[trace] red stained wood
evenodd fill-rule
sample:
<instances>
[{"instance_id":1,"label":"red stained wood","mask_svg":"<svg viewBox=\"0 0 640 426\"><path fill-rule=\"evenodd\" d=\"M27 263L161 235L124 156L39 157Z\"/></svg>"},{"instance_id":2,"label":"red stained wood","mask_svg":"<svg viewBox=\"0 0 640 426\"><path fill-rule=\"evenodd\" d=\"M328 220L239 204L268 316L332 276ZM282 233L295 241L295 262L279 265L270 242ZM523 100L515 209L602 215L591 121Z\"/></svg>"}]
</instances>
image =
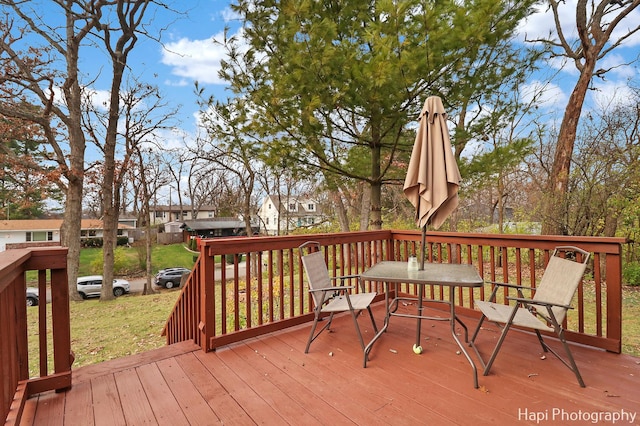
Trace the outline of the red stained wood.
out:
<instances>
[{"instance_id":1,"label":"red stained wood","mask_svg":"<svg viewBox=\"0 0 640 426\"><path fill-rule=\"evenodd\" d=\"M31 398L26 403L22 424L137 424L381 424L534 424L525 414L548 415L547 425L564 423L558 418L552 419L553 409L569 413L636 413L636 425L640 420L640 396L637 391L637 381L640 376L640 359L572 344L572 349L587 386L581 389L573 374L551 355L541 360L542 352L535 336L516 330L510 332L489 376L480 376L480 389L474 389L470 367L451 337L448 322L427 322L423 323L423 355L413 355L412 347L415 337L415 319L393 318L389 329L375 345L366 369L362 367L362 356L349 315L335 318L331 333L324 332L311 346L309 355L303 352L311 325L304 325L246 340L206 353L193 344L173 345L138 356L80 368L74 371L74 388L64 393L47 392ZM489 324L477 340L481 353L487 357L498 335L496 329ZM360 317L366 340L373 334L366 317ZM383 307L377 303L373 312L382 323ZM465 317L465 321L472 330L477 320Z\"/></svg>"}]
</instances>

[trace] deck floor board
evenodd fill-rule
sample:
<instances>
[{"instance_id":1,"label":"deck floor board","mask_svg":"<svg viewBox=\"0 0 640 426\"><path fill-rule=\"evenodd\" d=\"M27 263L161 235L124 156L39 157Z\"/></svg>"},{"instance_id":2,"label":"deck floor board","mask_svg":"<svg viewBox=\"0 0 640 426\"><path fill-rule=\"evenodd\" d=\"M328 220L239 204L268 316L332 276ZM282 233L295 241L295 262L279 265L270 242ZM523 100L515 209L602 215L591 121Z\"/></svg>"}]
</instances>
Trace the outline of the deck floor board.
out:
<instances>
[{"instance_id":1,"label":"deck floor board","mask_svg":"<svg viewBox=\"0 0 640 426\"><path fill-rule=\"evenodd\" d=\"M48 392L34 396L27 401L21 425L116 425L120 424L203 425L217 424L252 425L258 424L325 425L404 425L427 424L449 425L522 424L593 424L590 418L572 419L560 416L575 416L579 413L629 415L615 424L640 424L640 359L575 345L572 350L587 386L581 389L572 372L550 354L544 357L535 335L514 330L508 336L490 374L479 378L480 389L474 389L471 367L452 339L449 323L424 321L422 331L423 355L415 355L412 350L415 334L415 320L394 317L389 329L374 346L367 368L363 368L363 355L349 316L338 316L330 333L325 332L312 344L309 354L303 354L311 324L304 325L239 342L206 354L189 341L126 358L74 369L72 390L60 393ZM477 341L481 354L487 358L499 334L492 325L488 325ZM361 325L366 341L374 335L370 322L361 316ZM382 324L383 307L379 303L373 309ZM472 332L476 320L463 318ZM463 338L462 329L457 325L456 332ZM560 343L551 341L554 347L561 348ZM541 422L533 416L546 416Z\"/></svg>"}]
</instances>

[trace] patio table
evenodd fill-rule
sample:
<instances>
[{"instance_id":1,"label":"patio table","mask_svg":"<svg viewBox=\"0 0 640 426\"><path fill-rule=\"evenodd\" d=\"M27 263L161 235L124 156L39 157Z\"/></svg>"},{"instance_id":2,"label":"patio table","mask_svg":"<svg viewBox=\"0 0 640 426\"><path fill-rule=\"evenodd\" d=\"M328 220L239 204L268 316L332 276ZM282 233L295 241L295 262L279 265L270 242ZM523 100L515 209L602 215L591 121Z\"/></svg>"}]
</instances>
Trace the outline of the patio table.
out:
<instances>
[{"instance_id":1,"label":"patio table","mask_svg":"<svg viewBox=\"0 0 640 426\"><path fill-rule=\"evenodd\" d=\"M455 323L458 322L463 328L465 332L465 342L473 346L469 341L467 327L456 314L454 299L455 288L462 287L473 288L483 286L483 281L474 266L467 264L426 263L423 270L408 270L407 262L393 261L383 261L376 264L361 274L361 279L374 282L383 282L385 289L386 312L384 325L365 348L364 353L364 367L366 367L369 354L374 344L387 329L392 316L417 318L416 341L415 348L420 346L421 323L423 319L442 321L449 321L453 338L472 367L474 378L474 387L478 389L478 377L476 365L455 332ZM423 299L425 285L439 285L449 287L449 300ZM431 302L449 304L449 315L445 317L423 315L424 301ZM397 285L402 283L414 284L418 285L418 297L398 297ZM410 301L417 302L417 314L397 313L398 304L402 301ZM391 284L395 285L394 297L391 301L389 288Z\"/></svg>"}]
</instances>

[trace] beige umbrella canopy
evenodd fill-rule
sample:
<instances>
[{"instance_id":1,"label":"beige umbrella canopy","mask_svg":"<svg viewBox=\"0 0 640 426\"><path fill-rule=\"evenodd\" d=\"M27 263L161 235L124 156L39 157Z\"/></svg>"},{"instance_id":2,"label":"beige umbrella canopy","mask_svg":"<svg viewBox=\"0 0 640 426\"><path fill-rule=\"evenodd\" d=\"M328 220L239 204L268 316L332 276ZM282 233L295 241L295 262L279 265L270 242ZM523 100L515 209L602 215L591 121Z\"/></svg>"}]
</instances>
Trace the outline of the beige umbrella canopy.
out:
<instances>
[{"instance_id":1,"label":"beige umbrella canopy","mask_svg":"<svg viewBox=\"0 0 640 426\"><path fill-rule=\"evenodd\" d=\"M451 145L446 122L446 115L441 99L436 96L427 97L419 118L419 125L408 168L403 190L406 196L416 209L416 224L425 231L428 224L438 229L458 205L458 189L461 178Z\"/></svg>"},{"instance_id":2,"label":"beige umbrella canopy","mask_svg":"<svg viewBox=\"0 0 640 426\"><path fill-rule=\"evenodd\" d=\"M446 121L446 115L441 99L436 96L427 97L419 118L419 125L411 156L403 189L406 196L416 209L416 225L422 228L420 271L424 269L426 250L426 231L427 225L432 225L435 229L439 228L458 205L458 189L461 178L451 146ZM416 342L413 347L414 352L421 353L422 349L420 344L421 328L421 318L417 317ZM422 312L423 290L424 286L418 286L418 312Z\"/></svg>"}]
</instances>

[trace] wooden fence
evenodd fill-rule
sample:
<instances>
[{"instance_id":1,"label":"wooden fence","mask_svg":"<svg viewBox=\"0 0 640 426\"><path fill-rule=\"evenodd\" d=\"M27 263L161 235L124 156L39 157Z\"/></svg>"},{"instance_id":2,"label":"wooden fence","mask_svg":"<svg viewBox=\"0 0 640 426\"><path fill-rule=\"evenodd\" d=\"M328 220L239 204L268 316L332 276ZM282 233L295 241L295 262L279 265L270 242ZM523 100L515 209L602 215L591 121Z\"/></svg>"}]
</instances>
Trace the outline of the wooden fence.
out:
<instances>
[{"instance_id":1,"label":"wooden fence","mask_svg":"<svg viewBox=\"0 0 640 426\"><path fill-rule=\"evenodd\" d=\"M13 423L20 417L25 401L30 395L50 390L59 390L71 387L71 366L73 362L73 355L71 351L69 304L67 276L67 248L39 248L12 250L0 253L0 340L0 375L2 382L0 389L0 402L2 411L8 423ZM26 275L28 271L36 271L40 302L38 306L29 308L38 310L38 348L28 348L26 293ZM29 378L29 350L39 352L39 377ZM46 303L47 288L51 294L51 304ZM47 309L51 310L51 324L47 320ZM51 342L48 341L48 335L52 335ZM53 372L49 371L51 361ZM49 343L53 346L50 352ZM49 352L54 356L51 360Z\"/></svg>"},{"instance_id":2,"label":"wooden fence","mask_svg":"<svg viewBox=\"0 0 640 426\"><path fill-rule=\"evenodd\" d=\"M310 240L321 242L331 274L335 276L360 273L381 260L406 260L410 254L420 254L420 233L415 231L387 231L375 231L272 237L250 237L203 240L197 265L187 282L164 329L168 344L191 338L206 351L237 341L309 321L312 307L305 278L302 270L298 245ZM474 234L429 232L424 256L431 262L465 263L474 265L485 280L510 282L535 287L541 276L551 251L558 245L575 245L592 253L589 269L575 299L575 308L568 317L567 335L570 340L616 352L621 352L622 268L621 253L624 240L618 238ZM475 316L474 301L490 294L489 287L477 289L459 289L455 299L461 314ZM433 285L428 291L430 298L444 298L446 289ZM415 286L403 285L401 292L416 294Z\"/></svg>"}]
</instances>

